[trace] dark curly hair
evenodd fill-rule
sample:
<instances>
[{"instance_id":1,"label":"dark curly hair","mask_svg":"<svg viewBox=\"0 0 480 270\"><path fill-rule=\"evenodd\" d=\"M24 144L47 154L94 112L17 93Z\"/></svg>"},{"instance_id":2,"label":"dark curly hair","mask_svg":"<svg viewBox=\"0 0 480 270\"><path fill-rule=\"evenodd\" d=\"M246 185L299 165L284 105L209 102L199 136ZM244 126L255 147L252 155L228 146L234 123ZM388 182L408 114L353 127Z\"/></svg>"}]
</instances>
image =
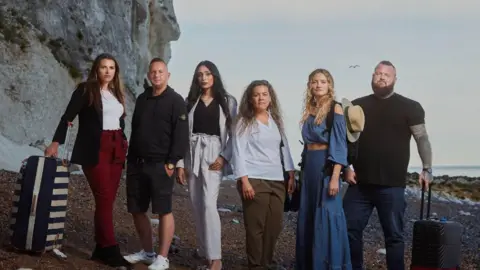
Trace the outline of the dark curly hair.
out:
<instances>
[{"instance_id":1,"label":"dark curly hair","mask_svg":"<svg viewBox=\"0 0 480 270\"><path fill-rule=\"evenodd\" d=\"M268 88L269 93L271 101L268 110L271 116L280 130L281 134L284 134L284 126L280 107L276 93L274 89L270 83L266 80L255 80L250 83L245 90L240 103L239 107L239 111L237 117L237 122L241 120L241 125L239 128L239 132L242 133L249 127L254 124L256 118L252 100L253 100L254 89L259 86L264 86Z\"/></svg>"}]
</instances>

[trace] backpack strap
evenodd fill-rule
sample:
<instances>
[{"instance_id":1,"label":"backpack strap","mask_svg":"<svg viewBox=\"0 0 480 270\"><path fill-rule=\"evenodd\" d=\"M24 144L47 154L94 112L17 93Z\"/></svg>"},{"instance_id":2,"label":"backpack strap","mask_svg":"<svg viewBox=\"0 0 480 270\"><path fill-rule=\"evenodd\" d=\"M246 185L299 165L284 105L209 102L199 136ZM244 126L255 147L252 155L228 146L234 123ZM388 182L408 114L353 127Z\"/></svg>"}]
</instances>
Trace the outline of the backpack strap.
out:
<instances>
[{"instance_id":1,"label":"backpack strap","mask_svg":"<svg viewBox=\"0 0 480 270\"><path fill-rule=\"evenodd\" d=\"M334 116L335 110L335 105L337 104L341 105L341 104L334 100L333 101L330 110L327 115L325 120L326 122L326 128L324 132L329 134L328 137L328 143L330 146L330 137L331 139L330 133L332 129ZM326 163L325 161L324 171L327 175L331 175L333 172L333 163L329 161L327 161Z\"/></svg>"},{"instance_id":2,"label":"backpack strap","mask_svg":"<svg viewBox=\"0 0 480 270\"><path fill-rule=\"evenodd\" d=\"M284 146L282 131L281 133L280 128L278 128L279 134L280 132L281 140L279 146L279 151L282 167L282 168L285 174L284 165L284 157L283 152L282 150L285 145Z\"/></svg>"},{"instance_id":3,"label":"backpack strap","mask_svg":"<svg viewBox=\"0 0 480 270\"><path fill-rule=\"evenodd\" d=\"M337 104L341 105L340 103L334 100L332 103L330 110L327 115L325 120L326 122L326 128L324 132L330 132L332 128L333 124L334 115L335 111L335 105Z\"/></svg>"}]
</instances>

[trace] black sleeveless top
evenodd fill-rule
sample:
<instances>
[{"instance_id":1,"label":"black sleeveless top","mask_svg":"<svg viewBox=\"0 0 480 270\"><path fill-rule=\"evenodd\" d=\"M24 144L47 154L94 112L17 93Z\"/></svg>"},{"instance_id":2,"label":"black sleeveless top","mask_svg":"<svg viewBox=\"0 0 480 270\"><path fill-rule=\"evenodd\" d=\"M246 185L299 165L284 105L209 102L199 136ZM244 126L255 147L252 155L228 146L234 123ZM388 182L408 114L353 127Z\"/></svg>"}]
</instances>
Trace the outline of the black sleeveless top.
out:
<instances>
[{"instance_id":1,"label":"black sleeveless top","mask_svg":"<svg viewBox=\"0 0 480 270\"><path fill-rule=\"evenodd\" d=\"M214 98L207 107L204 102L200 99L195 109L193 119L193 133L201 133L209 135L215 135L220 136L220 125L219 127L220 110L218 102Z\"/></svg>"}]
</instances>

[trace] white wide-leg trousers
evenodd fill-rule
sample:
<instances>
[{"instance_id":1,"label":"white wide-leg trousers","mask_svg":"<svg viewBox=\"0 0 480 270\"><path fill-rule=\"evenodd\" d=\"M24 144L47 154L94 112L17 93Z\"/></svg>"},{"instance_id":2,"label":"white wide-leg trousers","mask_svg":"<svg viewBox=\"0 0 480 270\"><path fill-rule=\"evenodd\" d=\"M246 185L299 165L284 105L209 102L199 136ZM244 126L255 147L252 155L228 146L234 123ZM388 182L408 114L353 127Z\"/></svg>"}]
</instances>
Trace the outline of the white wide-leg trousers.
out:
<instances>
[{"instance_id":1,"label":"white wide-leg trousers","mask_svg":"<svg viewBox=\"0 0 480 270\"><path fill-rule=\"evenodd\" d=\"M209 170L209 166L214 163L219 156L222 149L220 137L202 134L194 134L191 138L190 143L192 154L192 164L191 168L187 168L188 176L188 181L190 197L193 209L194 217L196 228L196 235L199 255L209 260L214 260L221 259L221 224L219 214L217 208L217 202L220 186L223 176L223 170L215 171Z\"/></svg>"}]
</instances>

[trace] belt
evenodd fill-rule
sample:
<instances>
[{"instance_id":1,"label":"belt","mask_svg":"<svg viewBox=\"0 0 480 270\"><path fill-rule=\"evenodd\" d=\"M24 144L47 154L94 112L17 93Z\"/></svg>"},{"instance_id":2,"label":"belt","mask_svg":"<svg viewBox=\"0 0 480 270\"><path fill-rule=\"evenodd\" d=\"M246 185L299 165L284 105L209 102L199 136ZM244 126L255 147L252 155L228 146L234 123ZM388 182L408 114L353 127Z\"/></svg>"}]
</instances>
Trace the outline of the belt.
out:
<instances>
[{"instance_id":1,"label":"belt","mask_svg":"<svg viewBox=\"0 0 480 270\"><path fill-rule=\"evenodd\" d=\"M145 158L140 157L136 157L136 158L131 159L130 163L131 162L135 164L140 164L157 163L163 163L164 161L164 160L157 158L153 158L149 157Z\"/></svg>"},{"instance_id":2,"label":"belt","mask_svg":"<svg viewBox=\"0 0 480 270\"><path fill-rule=\"evenodd\" d=\"M202 161L206 157L207 159L212 156L211 150L212 151L211 147L207 147L207 146L215 136L203 134L193 134L190 141L191 149L193 149L192 164L192 172L197 178L199 175L200 169Z\"/></svg>"}]
</instances>

